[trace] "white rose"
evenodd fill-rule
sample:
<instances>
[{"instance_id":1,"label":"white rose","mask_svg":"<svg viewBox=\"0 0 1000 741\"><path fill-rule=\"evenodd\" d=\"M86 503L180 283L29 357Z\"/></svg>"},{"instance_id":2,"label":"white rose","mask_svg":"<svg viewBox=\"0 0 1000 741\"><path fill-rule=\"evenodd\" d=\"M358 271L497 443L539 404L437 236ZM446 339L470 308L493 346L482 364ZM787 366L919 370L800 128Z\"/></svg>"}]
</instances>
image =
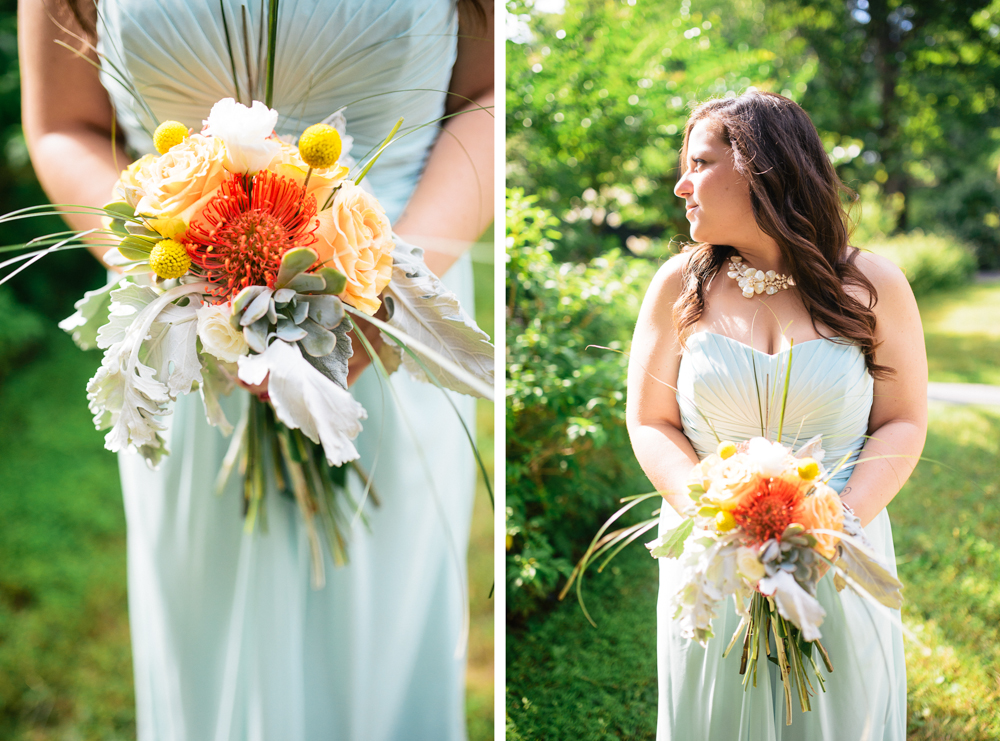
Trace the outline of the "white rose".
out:
<instances>
[{"instance_id":1,"label":"white rose","mask_svg":"<svg viewBox=\"0 0 1000 741\"><path fill-rule=\"evenodd\" d=\"M740 574L752 583L756 582L765 576L766 572L764 566L759 559L758 550L753 548L745 547L739 547L737 555L737 568Z\"/></svg>"},{"instance_id":2,"label":"white rose","mask_svg":"<svg viewBox=\"0 0 1000 741\"><path fill-rule=\"evenodd\" d=\"M750 440L748 444L748 453L754 466L761 475L768 478L781 475L786 469L788 465L789 450L783 445L769 441L764 438L758 437Z\"/></svg>"},{"instance_id":3,"label":"white rose","mask_svg":"<svg viewBox=\"0 0 1000 741\"><path fill-rule=\"evenodd\" d=\"M203 134L217 137L225 143L226 153L225 167L232 172L253 174L268 167L281 151L280 141L270 138L277 122L278 112L255 100L250 108L229 97L216 102L204 123Z\"/></svg>"},{"instance_id":4,"label":"white rose","mask_svg":"<svg viewBox=\"0 0 1000 741\"><path fill-rule=\"evenodd\" d=\"M222 361L230 363L236 362L238 358L248 353L249 347L244 338L242 332L232 326L230 319L231 311L228 304L206 305L197 310L197 332L205 351Z\"/></svg>"}]
</instances>

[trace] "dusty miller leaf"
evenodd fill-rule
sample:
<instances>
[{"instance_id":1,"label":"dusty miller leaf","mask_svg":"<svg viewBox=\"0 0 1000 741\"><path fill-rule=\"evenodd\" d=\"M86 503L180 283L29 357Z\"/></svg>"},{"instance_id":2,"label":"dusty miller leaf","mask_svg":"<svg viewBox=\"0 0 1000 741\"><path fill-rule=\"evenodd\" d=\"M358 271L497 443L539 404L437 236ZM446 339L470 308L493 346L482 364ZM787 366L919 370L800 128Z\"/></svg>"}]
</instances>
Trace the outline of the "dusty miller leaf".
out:
<instances>
[{"instance_id":1,"label":"dusty miller leaf","mask_svg":"<svg viewBox=\"0 0 1000 741\"><path fill-rule=\"evenodd\" d=\"M679 558L683 552L685 544L693 530L694 524L694 518L685 518L681 524L662 535L657 539L647 544L653 558Z\"/></svg>"},{"instance_id":2,"label":"dusty miller leaf","mask_svg":"<svg viewBox=\"0 0 1000 741\"><path fill-rule=\"evenodd\" d=\"M384 293L387 306L391 313L388 323L455 363L492 388L494 380L494 349L488 337L462 308L457 298L424 264L421 249L396 238L396 246L393 252L393 271L392 278ZM423 362L444 387L469 395L478 396L475 390L428 357L415 350ZM430 381L424 369L405 351L402 358L402 366L419 381Z\"/></svg>"},{"instance_id":3,"label":"dusty miller leaf","mask_svg":"<svg viewBox=\"0 0 1000 741\"><path fill-rule=\"evenodd\" d=\"M59 323L59 327L70 334L75 343L83 350L88 350L97 346L98 329L108 321L108 310L112 300L110 294L122 285L122 280L117 280L99 289L86 292L83 297L74 304L76 312Z\"/></svg>"},{"instance_id":4,"label":"dusty miller leaf","mask_svg":"<svg viewBox=\"0 0 1000 741\"><path fill-rule=\"evenodd\" d=\"M290 428L299 429L315 443L322 444L326 458L331 466L337 466L355 459L360 455L351 441L361 432L361 421L367 417L367 413L348 391L332 381L308 362L297 345L274 340L264 353L239 357L239 378L250 385L268 375L268 393L278 419Z\"/></svg>"}]
</instances>

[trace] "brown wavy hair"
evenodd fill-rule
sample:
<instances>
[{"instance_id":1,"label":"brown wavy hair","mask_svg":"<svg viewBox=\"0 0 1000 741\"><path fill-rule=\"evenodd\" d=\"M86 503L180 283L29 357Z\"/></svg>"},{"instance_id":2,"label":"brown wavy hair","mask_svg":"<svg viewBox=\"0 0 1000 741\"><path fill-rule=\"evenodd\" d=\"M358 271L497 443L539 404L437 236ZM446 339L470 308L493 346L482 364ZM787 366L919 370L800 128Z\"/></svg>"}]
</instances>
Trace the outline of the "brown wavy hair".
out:
<instances>
[{"instance_id":1,"label":"brown wavy hair","mask_svg":"<svg viewBox=\"0 0 1000 741\"><path fill-rule=\"evenodd\" d=\"M876 289L855 264L860 250L849 245L850 225L840 195L857 196L840 181L808 116L794 101L770 92L751 91L734 98L711 100L695 108L686 125L680 163L686 162L689 137L693 126L704 119L732 151L735 169L748 182L753 213L759 229L776 241L814 326L822 322L841 341L859 345L864 354L867 370L877 379L893 374L893 368L875 363ZM735 250L730 246L701 243L684 247L691 254L683 274L683 288L673 312L675 327L683 343L705 308L705 288ZM859 286L868 297L867 305L849 294L844 286Z\"/></svg>"}]
</instances>

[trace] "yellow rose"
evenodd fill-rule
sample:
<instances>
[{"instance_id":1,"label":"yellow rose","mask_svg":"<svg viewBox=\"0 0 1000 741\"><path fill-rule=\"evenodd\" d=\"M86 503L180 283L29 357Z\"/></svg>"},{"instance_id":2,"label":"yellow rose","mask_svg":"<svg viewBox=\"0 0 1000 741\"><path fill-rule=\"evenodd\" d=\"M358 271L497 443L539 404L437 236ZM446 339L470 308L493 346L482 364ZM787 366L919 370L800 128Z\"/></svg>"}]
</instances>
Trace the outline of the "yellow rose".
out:
<instances>
[{"instance_id":1,"label":"yellow rose","mask_svg":"<svg viewBox=\"0 0 1000 741\"><path fill-rule=\"evenodd\" d=\"M832 488L820 482L812 495L803 498L796 509L793 520L804 526L807 530L822 529L841 531L843 527L843 509L839 495ZM836 550L837 536L825 533L812 533L818 542L817 550L828 558L833 558Z\"/></svg>"},{"instance_id":2,"label":"yellow rose","mask_svg":"<svg viewBox=\"0 0 1000 741\"><path fill-rule=\"evenodd\" d=\"M381 304L378 296L389 282L392 272L392 251L394 247L389 220L378 201L359 186L347 180L338 191L330 208L318 214L319 226L315 234L319 241L312 248L318 252L320 261L338 270L347 277L347 285L340 298L361 311L374 316Z\"/></svg>"},{"instance_id":3,"label":"yellow rose","mask_svg":"<svg viewBox=\"0 0 1000 741\"><path fill-rule=\"evenodd\" d=\"M162 219L180 219L186 225L199 214L206 204L216 193L223 180L228 174L224 166L225 147L220 139L194 134L172 148L164 155L150 159L143 158L133 177L143 196L136 205L136 213L152 216Z\"/></svg>"},{"instance_id":4,"label":"yellow rose","mask_svg":"<svg viewBox=\"0 0 1000 741\"><path fill-rule=\"evenodd\" d=\"M307 187L307 193L312 195L316 198L317 208L322 208L328 196L336 186L344 181L349 172L349 168L343 166L335 165L330 167L321 169L312 169ZM280 154L272 163L269 169L277 174L288 178L301 185L305 180L309 167L302 159L297 147L281 141Z\"/></svg>"}]
</instances>

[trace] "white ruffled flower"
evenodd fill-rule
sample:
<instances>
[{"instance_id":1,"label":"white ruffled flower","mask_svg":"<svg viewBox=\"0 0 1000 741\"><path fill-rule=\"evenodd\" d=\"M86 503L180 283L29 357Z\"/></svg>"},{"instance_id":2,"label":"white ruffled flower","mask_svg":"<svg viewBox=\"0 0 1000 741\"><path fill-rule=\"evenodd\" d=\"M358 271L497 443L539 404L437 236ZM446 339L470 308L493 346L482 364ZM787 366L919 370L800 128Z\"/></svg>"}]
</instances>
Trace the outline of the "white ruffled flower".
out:
<instances>
[{"instance_id":1,"label":"white ruffled flower","mask_svg":"<svg viewBox=\"0 0 1000 741\"><path fill-rule=\"evenodd\" d=\"M224 362L231 363L237 362L238 358L248 353L249 347L241 331L233 327L231 320L231 310L228 304L206 305L197 311L197 332L204 350L213 356Z\"/></svg>"},{"instance_id":2,"label":"white ruffled flower","mask_svg":"<svg viewBox=\"0 0 1000 741\"><path fill-rule=\"evenodd\" d=\"M225 167L232 172L250 174L268 168L281 151L280 141L270 138L277 122L278 112L255 100L250 108L229 97L216 102L205 122L203 133L221 139L225 145L226 151Z\"/></svg>"},{"instance_id":3,"label":"white ruffled flower","mask_svg":"<svg viewBox=\"0 0 1000 741\"><path fill-rule=\"evenodd\" d=\"M752 583L757 582L767 574L764 566L759 559L759 554L757 549L743 546L738 549L737 556L737 567L740 574Z\"/></svg>"},{"instance_id":4,"label":"white ruffled flower","mask_svg":"<svg viewBox=\"0 0 1000 741\"><path fill-rule=\"evenodd\" d=\"M775 443L761 437L755 437L748 442L748 454L752 460L752 464L762 476L772 477L781 475L787 469L789 452L787 448L779 443Z\"/></svg>"},{"instance_id":5,"label":"white ruffled flower","mask_svg":"<svg viewBox=\"0 0 1000 741\"><path fill-rule=\"evenodd\" d=\"M761 579L758 586L761 593L767 596L772 596L781 616L790 621L800 629L804 640L811 641L821 638L819 627L823 622L826 612L820 603L800 586L792 574L779 569L773 576Z\"/></svg>"},{"instance_id":6,"label":"white ruffled flower","mask_svg":"<svg viewBox=\"0 0 1000 741\"><path fill-rule=\"evenodd\" d=\"M714 634L711 623L717 615L723 600L734 594L739 598L749 593L737 570L738 546L729 542L716 542L706 547L703 539L693 538L688 541L682 560L684 567L680 588L671 598L671 604L675 609L674 617L679 621L682 635L705 645Z\"/></svg>"}]
</instances>

